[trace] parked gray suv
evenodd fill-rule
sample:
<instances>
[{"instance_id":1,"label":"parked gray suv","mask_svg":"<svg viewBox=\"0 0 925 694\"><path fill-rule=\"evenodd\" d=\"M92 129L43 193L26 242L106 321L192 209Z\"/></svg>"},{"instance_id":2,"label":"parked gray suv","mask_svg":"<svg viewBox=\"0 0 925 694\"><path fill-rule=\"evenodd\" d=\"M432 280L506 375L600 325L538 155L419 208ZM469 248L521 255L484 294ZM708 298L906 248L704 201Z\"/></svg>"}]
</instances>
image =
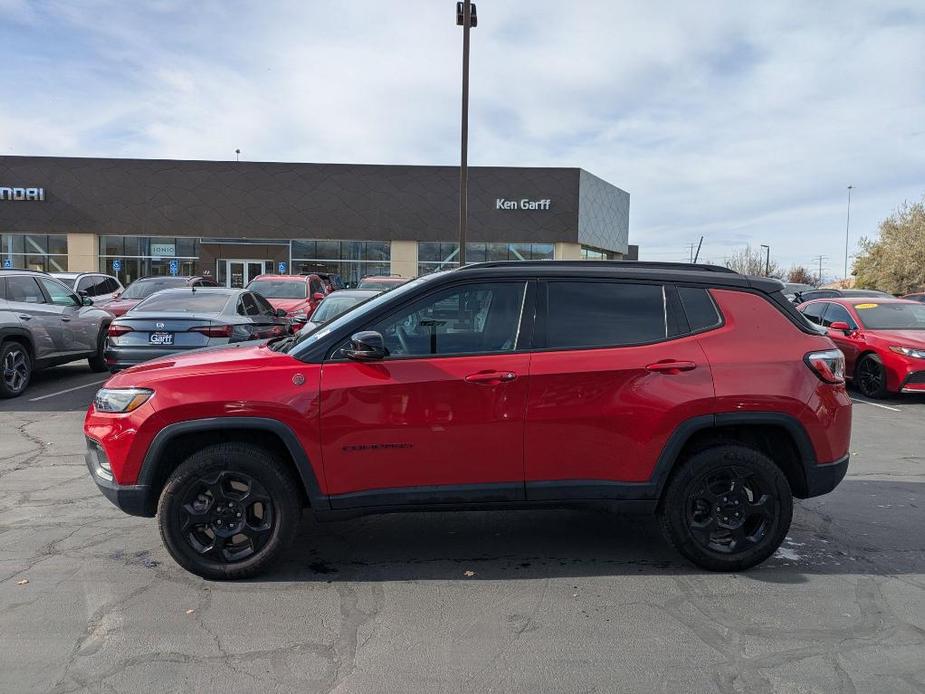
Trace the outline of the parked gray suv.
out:
<instances>
[{"instance_id":1,"label":"parked gray suv","mask_svg":"<svg viewBox=\"0 0 925 694\"><path fill-rule=\"evenodd\" d=\"M58 280L43 272L15 270L0 270L0 398L16 397L26 390L34 370L81 359L88 359L91 370L101 372L107 369L103 356L108 326L113 316L103 309L92 307L92 299L80 297Z\"/></svg>"}]
</instances>

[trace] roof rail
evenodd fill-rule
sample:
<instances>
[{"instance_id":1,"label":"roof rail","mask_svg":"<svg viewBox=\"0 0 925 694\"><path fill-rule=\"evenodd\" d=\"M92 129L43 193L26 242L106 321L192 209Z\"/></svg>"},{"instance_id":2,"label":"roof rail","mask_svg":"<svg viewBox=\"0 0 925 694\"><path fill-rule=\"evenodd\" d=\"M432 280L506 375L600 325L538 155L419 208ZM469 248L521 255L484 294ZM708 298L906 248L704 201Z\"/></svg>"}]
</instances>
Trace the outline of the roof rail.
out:
<instances>
[{"instance_id":1,"label":"roof rail","mask_svg":"<svg viewBox=\"0 0 925 694\"><path fill-rule=\"evenodd\" d=\"M19 272L24 273L49 274L49 272L41 270L33 270L21 268L0 268L0 271L5 272L10 272L15 273Z\"/></svg>"},{"instance_id":2,"label":"roof rail","mask_svg":"<svg viewBox=\"0 0 925 694\"><path fill-rule=\"evenodd\" d=\"M458 270L505 267L541 266L546 265L586 267L602 266L616 268L636 267L654 269L699 271L738 274L733 270L723 266L693 263L626 260L526 260L522 261L492 261L469 264Z\"/></svg>"}]
</instances>

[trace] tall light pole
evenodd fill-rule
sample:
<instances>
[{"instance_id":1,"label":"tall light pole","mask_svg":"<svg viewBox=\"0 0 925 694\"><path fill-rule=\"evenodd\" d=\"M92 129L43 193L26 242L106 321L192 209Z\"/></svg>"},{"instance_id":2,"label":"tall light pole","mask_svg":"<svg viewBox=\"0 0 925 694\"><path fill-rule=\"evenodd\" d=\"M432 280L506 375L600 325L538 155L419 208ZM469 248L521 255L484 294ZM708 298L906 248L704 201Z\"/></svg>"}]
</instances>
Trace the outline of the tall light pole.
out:
<instances>
[{"instance_id":1,"label":"tall light pole","mask_svg":"<svg viewBox=\"0 0 925 694\"><path fill-rule=\"evenodd\" d=\"M460 268L466 264L467 200L468 174L467 156L468 138L469 67L470 37L470 28L477 26L476 6L469 0L456 3L456 23L463 27L462 101L461 114L461 143L460 176L459 229L459 250L458 255Z\"/></svg>"},{"instance_id":2,"label":"tall light pole","mask_svg":"<svg viewBox=\"0 0 925 694\"><path fill-rule=\"evenodd\" d=\"M849 247L850 212L851 192L853 188L853 184L847 187L848 195L846 225L846 240L845 249L844 272L844 276L847 281L848 278L848 269Z\"/></svg>"},{"instance_id":3,"label":"tall light pole","mask_svg":"<svg viewBox=\"0 0 925 694\"><path fill-rule=\"evenodd\" d=\"M760 247L766 249L766 257L765 276L769 276L769 264L770 250L770 246L765 244L760 244Z\"/></svg>"}]
</instances>

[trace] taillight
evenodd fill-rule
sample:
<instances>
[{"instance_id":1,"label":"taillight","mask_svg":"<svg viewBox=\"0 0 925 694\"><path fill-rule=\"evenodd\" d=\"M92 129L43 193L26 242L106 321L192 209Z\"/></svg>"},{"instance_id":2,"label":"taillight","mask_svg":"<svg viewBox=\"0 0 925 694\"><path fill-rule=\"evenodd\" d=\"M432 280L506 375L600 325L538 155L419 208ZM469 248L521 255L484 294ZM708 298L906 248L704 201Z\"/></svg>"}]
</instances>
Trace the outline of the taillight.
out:
<instances>
[{"instance_id":1,"label":"taillight","mask_svg":"<svg viewBox=\"0 0 925 694\"><path fill-rule=\"evenodd\" d=\"M117 337L133 331L133 328L127 326L114 324L110 324L106 334L110 337Z\"/></svg>"},{"instance_id":2,"label":"taillight","mask_svg":"<svg viewBox=\"0 0 925 694\"><path fill-rule=\"evenodd\" d=\"M828 350L813 352L806 354L804 360L806 363L822 381L833 384L844 383L845 379L845 358L842 352L837 349Z\"/></svg>"},{"instance_id":3,"label":"taillight","mask_svg":"<svg viewBox=\"0 0 925 694\"><path fill-rule=\"evenodd\" d=\"M201 326L190 328L189 331L200 333L208 337L231 337L233 330L233 326L229 325L224 325L220 326Z\"/></svg>"}]
</instances>

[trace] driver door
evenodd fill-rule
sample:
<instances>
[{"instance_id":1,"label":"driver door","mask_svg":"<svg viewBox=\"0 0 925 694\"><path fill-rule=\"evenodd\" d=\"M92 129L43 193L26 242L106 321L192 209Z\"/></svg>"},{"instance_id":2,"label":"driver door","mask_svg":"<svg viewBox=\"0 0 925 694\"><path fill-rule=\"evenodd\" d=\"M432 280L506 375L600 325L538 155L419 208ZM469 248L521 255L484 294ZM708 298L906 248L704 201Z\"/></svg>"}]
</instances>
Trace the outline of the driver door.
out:
<instances>
[{"instance_id":1,"label":"driver door","mask_svg":"<svg viewBox=\"0 0 925 694\"><path fill-rule=\"evenodd\" d=\"M48 278L42 277L38 279L45 292L51 305L51 310L57 315L57 321L53 320L49 330L58 353L62 355L79 355L95 351L97 339L97 322L83 318L80 313L83 306L82 299L58 281Z\"/></svg>"},{"instance_id":2,"label":"driver door","mask_svg":"<svg viewBox=\"0 0 925 694\"><path fill-rule=\"evenodd\" d=\"M524 499L524 424L530 356L528 352L533 310L524 311L529 283L525 281L504 282L471 282L436 291L363 328L381 333L390 355L379 361L359 362L345 358L342 345L322 366L320 425L325 476L334 508L395 503L433 503Z\"/></svg>"}]
</instances>

